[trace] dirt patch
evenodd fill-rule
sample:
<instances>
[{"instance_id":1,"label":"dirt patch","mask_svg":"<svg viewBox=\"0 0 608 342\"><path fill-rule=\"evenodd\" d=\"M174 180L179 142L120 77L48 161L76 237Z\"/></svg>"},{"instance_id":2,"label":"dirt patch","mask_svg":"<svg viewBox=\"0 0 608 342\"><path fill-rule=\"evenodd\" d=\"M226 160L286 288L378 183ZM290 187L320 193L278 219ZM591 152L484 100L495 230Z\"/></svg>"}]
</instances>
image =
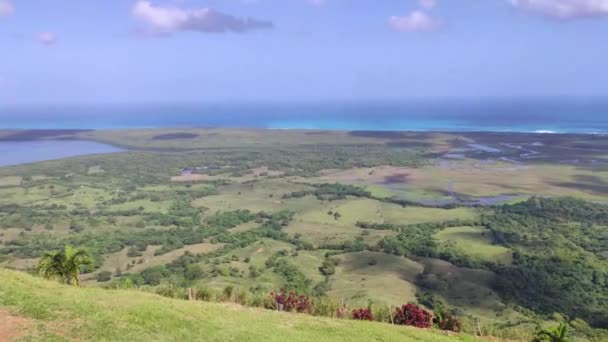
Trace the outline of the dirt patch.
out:
<instances>
[{"instance_id":1,"label":"dirt patch","mask_svg":"<svg viewBox=\"0 0 608 342\"><path fill-rule=\"evenodd\" d=\"M0 342L14 341L25 335L26 330L32 325L32 320L27 318L10 315L8 312L0 309Z\"/></svg>"},{"instance_id":2,"label":"dirt patch","mask_svg":"<svg viewBox=\"0 0 608 342\"><path fill-rule=\"evenodd\" d=\"M265 250L263 249L265 248L261 247L257 249L256 252L257 253L261 253Z\"/></svg>"}]
</instances>

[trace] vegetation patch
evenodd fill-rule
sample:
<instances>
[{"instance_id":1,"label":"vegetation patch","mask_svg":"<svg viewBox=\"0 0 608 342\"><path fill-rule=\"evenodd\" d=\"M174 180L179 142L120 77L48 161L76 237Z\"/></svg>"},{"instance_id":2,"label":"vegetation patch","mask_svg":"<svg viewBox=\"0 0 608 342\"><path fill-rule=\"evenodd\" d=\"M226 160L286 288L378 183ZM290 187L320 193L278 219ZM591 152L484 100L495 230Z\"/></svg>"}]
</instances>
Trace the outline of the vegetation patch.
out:
<instances>
[{"instance_id":1,"label":"vegetation patch","mask_svg":"<svg viewBox=\"0 0 608 342\"><path fill-rule=\"evenodd\" d=\"M200 136L199 135L199 134L184 132L174 132L176 133L171 133L156 135L151 138L153 140L170 140L189 139L194 139Z\"/></svg>"},{"instance_id":2,"label":"vegetation patch","mask_svg":"<svg viewBox=\"0 0 608 342\"><path fill-rule=\"evenodd\" d=\"M454 227L446 228L433 236L440 242L443 243L449 248L455 248L460 253L485 261L509 264L512 259L512 252L507 248L503 246L495 244L492 237L492 233L481 227Z\"/></svg>"}]
</instances>

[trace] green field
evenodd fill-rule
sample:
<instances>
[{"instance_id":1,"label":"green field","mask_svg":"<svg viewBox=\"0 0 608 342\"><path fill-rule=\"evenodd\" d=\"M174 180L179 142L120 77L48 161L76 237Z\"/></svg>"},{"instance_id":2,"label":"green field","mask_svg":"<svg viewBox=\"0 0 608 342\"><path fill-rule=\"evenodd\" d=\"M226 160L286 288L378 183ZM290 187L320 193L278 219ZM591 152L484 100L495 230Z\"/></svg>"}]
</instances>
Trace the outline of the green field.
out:
<instances>
[{"instance_id":1,"label":"green field","mask_svg":"<svg viewBox=\"0 0 608 342\"><path fill-rule=\"evenodd\" d=\"M331 295L337 298L346 299L364 306L368 298L374 298L379 305L386 305L400 303L415 302L417 288L415 284L416 276L423 271L424 266L409 259L388 255L382 253L362 252L341 255L338 259L340 261L333 279Z\"/></svg>"},{"instance_id":2,"label":"green field","mask_svg":"<svg viewBox=\"0 0 608 342\"><path fill-rule=\"evenodd\" d=\"M92 289L77 289L38 279L22 273L0 269L0 319L15 323L3 328L7 336L33 341L93 340L98 341L148 341L153 340L172 341L286 341L394 341L472 341L476 339L467 336L449 337L437 332L405 327L396 327L384 324L331 319L245 308L235 305L191 302L166 298L137 291L127 291Z\"/></svg>"},{"instance_id":3,"label":"green field","mask_svg":"<svg viewBox=\"0 0 608 342\"><path fill-rule=\"evenodd\" d=\"M484 261L510 263L512 252L503 246L492 244L490 233L479 227L452 227L441 231L435 235L438 240L445 243L451 243L461 252Z\"/></svg>"}]
</instances>

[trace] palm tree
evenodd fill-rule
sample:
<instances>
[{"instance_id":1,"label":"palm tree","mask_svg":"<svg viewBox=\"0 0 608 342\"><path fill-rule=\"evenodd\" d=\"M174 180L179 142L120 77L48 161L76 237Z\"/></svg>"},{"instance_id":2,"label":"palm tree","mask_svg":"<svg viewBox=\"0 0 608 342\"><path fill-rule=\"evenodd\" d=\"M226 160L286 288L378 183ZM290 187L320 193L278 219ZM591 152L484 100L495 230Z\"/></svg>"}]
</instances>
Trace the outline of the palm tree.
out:
<instances>
[{"instance_id":1,"label":"palm tree","mask_svg":"<svg viewBox=\"0 0 608 342\"><path fill-rule=\"evenodd\" d=\"M559 326L552 328L539 330L535 335L534 342L567 342L571 340L568 337L568 325L560 322Z\"/></svg>"},{"instance_id":2,"label":"palm tree","mask_svg":"<svg viewBox=\"0 0 608 342\"><path fill-rule=\"evenodd\" d=\"M42 277L49 279L55 277L59 278L62 283L75 286L80 286L79 275L82 267L91 264L92 261L88 252L84 250L75 248L69 245L66 245L63 251L58 251L47 253L42 257L38 264L38 270Z\"/></svg>"}]
</instances>

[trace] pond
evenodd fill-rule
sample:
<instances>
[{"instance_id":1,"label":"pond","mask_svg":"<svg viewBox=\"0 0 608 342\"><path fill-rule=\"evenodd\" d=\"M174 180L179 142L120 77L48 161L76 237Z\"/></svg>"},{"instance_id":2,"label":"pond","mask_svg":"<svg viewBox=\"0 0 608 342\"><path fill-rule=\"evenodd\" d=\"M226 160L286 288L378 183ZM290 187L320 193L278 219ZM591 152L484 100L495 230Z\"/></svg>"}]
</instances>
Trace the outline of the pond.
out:
<instances>
[{"instance_id":1,"label":"pond","mask_svg":"<svg viewBox=\"0 0 608 342\"><path fill-rule=\"evenodd\" d=\"M51 140L49 141L4 141L0 142L0 167L58 159L85 155L121 152L125 150L109 145L90 141L70 140Z\"/></svg>"}]
</instances>

